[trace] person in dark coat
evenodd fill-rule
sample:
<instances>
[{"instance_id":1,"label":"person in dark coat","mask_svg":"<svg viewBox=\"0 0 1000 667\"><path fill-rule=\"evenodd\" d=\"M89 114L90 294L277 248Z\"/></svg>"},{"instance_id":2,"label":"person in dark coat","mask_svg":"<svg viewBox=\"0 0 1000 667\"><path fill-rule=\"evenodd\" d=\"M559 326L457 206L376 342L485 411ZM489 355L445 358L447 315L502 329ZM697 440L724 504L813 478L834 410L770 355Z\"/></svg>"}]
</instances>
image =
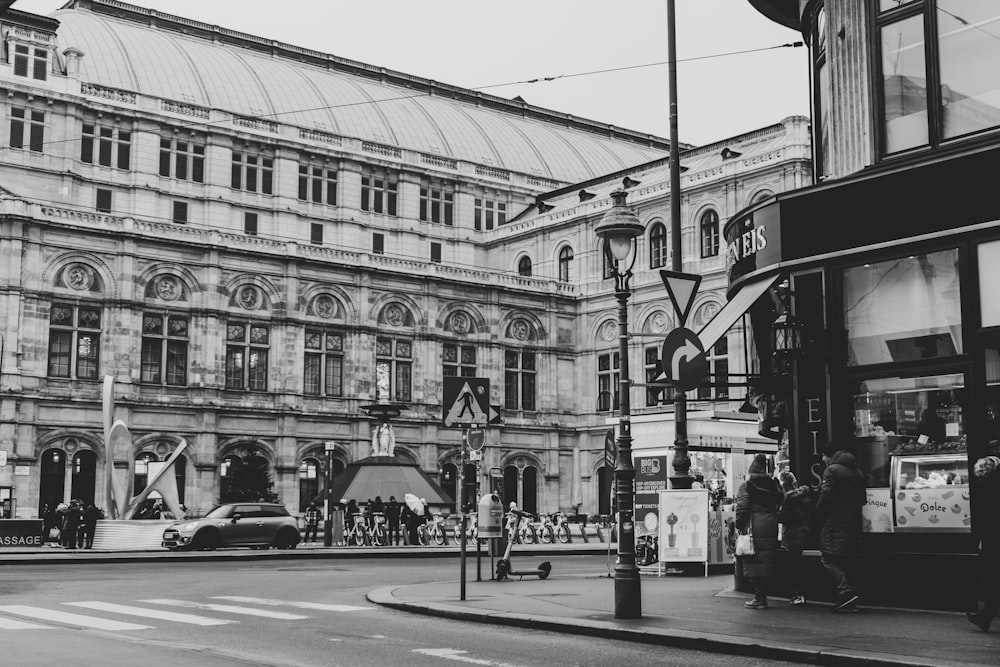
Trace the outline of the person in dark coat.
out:
<instances>
[{"instance_id":1,"label":"person in dark coat","mask_svg":"<svg viewBox=\"0 0 1000 667\"><path fill-rule=\"evenodd\" d=\"M411 545L419 544L418 527L420 524L420 518L408 505L403 505L401 513L401 519L405 527L405 543Z\"/></svg>"},{"instance_id":2,"label":"person in dark coat","mask_svg":"<svg viewBox=\"0 0 1000 667\"><path fill-rule=\"evenodd\" d=\"M823 458L826 465L823 475L816 507L817 522L820 526L819 543L822 564L831 575L838 595L833 608L835 612L857 613L857 571L862 552L862 540L863 524L862 509L867 501L864 477L858 468L855 456L847 450L828 448Z\"/></svg>"},{"instance_id":3,"label":"person in dark coat","mask_svg":"<svg viewBox=\"0 0 1000 667\"><path fill-rule=\"evenodd\" d=\"M983 588L983 604L981 610L967 613L967 619L986 633L1000 606L1000 457L988 456L980 459L975 463L972 489L976 506L976 530L980 540L979 549L979 562L982 570Z\"/></svg>"},{"instance_id":4,"label":"person in dark coat","mask_svg":"<svg viewBox=\"0 0 1000 667\"><path fill-rule=\"evenodd\" d=\"M778 519L782 527L781 548L787 552L788 577L792 588L790 604L798 606L807 604L802 591L805 578L803 568L802 554L808 543L814 506L811 490L807 485L799 485L793 472L785 471L780 477L784 497Z\"/></svg>"},{"instance_id":5,"label":"person in dark coat","mask_svg":"<svg viewBox=\"0 0 1000 667\"><path fill-rule=\"evenodd\" d=\"M103 512L91 502L86 507L83 512L83 529L82 533L83 537L81 547L88 549L92 548L98 520L104 518Z\"/></svg>"},{"instance_id":6,"label":"person in dark coat","mask_svg":"<svg viewBox=\"0 0 1000 667\"><path fill-rule=\"evenodd\" d=\"M77 548L78 531L82 521L83 513L78 500L72 499L63 517L63 523L61 531L62 543L65 548L73 549Z\"/></svg>"},{"instance_id":7,"label":"person in dark coat","mask_svg":"<svg viewBox=\"0 0 1000 667\"><path fill-rule=\"evenodd\" d=\"M385 507L385 512L387 523L388 536L387 540L389 544L394 544L398 546L400 542L400 523L402 507L400 503L396 500L394 496L390 496L389 500Z\"/></svg>"},{"instance_id":8,"label":"person in dark coat","mask_svg":"<svg viewBox=\"0 0 1000 667\"><path fill-rule=\"evenodd\" d=\"M737 530L744 532L752 530L755 555L741 557L744 575L749 578L754 592L754 598L745 603L745 607L752 609L764 609L768 607L766 588L769 580L775 573L776 553L779 547L778 536L778 513L783 494L777 481L768 474L766 456L758 453L749 467L747 481L740 486L737 496L735 522Z\"/></svg>"},{"instance_id":9,"label":"person in dark coat","mask_svg":"<svg viewBox=\"0 0 1000 667\"><path fill-rule=\"evenodd\" d=\"M305 530L302 542L304 543L309 541L311 536L311 542L315 544L318 533L318 527L322 513L315 502L310 502L307 507L304 514L305 524Z\"/></svg>"}]
</instances>

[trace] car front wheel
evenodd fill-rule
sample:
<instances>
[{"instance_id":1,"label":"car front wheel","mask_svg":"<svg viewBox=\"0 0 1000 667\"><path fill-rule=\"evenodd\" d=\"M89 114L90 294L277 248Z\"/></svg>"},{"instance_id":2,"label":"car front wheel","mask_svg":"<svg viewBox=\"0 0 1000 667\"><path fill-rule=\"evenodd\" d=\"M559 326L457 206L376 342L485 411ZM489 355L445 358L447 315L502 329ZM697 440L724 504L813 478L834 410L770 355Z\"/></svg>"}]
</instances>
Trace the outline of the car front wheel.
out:
<instances>
[{"instance_id":1,"label":"car front wheel","mask_svg":"<svg viewBox=\"0 0 1000 667\"><path fill-rule=\"evenodd\" d=\"M196 550L215 551L221 544L221 537L216 533L209 531L203 530L196 534L192 541L192 548Z\"/></svg>"},{"instance_id":2,"label":"car front wheel","mask_svg":"<svg viewBox=\"0 0 1000 667\"><path fill-rule=\"evenodd\" d=\"M279 533L275 540L275 547L279 549L295 549L300 541L299 536L296 531L288 530L284 530Z\"/></svg>"}]
</instances>

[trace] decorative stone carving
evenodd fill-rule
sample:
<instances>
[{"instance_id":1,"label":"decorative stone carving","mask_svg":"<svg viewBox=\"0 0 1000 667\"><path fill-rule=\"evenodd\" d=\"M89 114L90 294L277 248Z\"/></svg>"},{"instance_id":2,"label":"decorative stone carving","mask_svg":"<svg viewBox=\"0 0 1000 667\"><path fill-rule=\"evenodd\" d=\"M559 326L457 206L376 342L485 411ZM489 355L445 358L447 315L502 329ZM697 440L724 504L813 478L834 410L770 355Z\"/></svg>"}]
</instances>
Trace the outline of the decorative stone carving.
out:
<instances>
[{"instance_id":1,"label":"decorative stone carving","mask_svg":"<svg viewBox=\"0 0 1000 667\"><path fill-rule=\"evenodd\" d=\"M600 336L604 341L612 341L616 339L618 335L618 324L614 321L610 320L601 325Z\"/></svg>"},{"instance_id":2,"label":"decorative stone carving","mask_svg":"<svg viewBox=\"0 0 1000 667\"><path fill-rule=\"evenodd\" d=\"M168 301L174 301L181 297L182 290L179 282L174 276L163 276L158 279L156 283L156 293L159 298Z\"/></svg>"},{"instance_id":3,"label":"decorative stone carving","mask_svg":"<svg viewBox=\"0 0 1000 667\"><path fill-rule=\"evenodd\" d=\"M241 306L242 307L247 310L256 310L260 308L262 300L260 292L256 287L250 286L245 286L240 289L238 299Z\"/></svg>"},{"instance_id":4,"label":"decorative stone carving","mask_svg":"<svg viewBox=\"0 0 1000 667\"><path fill-rule=\"evenodd\" d=\"M669 321L665 313L660 311L651 315L649 319L649 327L652 332L657 333L661 333L666 332L669 325Z\"/></svg>"},{"instance_id":5,"label":"decorative stone carving","mask_svg":"<svg viewBox=\"0 0 1000 667\"><path fill-rule=\"evenodd\" d=\"M529 340L531 330L529 325L525 320L517 319L512 322L510 329L511 336L515 339L521 341L525 341Z\"/></svg>"},{"instance_id":6,"label":"decorative stone carving","mask_svg":"<svg viewBox=\"0 0 1000 667\"><path fill-rule=\"evenodd\" d=\"M395 438L392 426L386 422L382 422L373 430L372 441L372 456L394 456Z\"/></svg>"},{"instance_id":7,"label":"decorative stone carving","mask_svg":"<svg viewBox=\"0 0 1000 667\"><path fill-rule=\"evenodd\" d=\"M332 319L337 314L337 305L333 298L328 295L324 294L316 297L314 304L314 309L317 316L326 319Z\"/></svg>"},{"instance_id":8,"label":"decorative stone carving","mask_svg":"<svg viewBox=\"0 0 1000 667\"><path fill-rule=\"evenodd\" d=\"M471 319L468 314L463 311L457 311L450 316L450 327L453 332L459 334L466 334L470 332L471 328Z\"/></svg>"},{"instance_id":9,"label":"decorative stone carving","mask_svg":"<svg viewBox=\"0 0 1000 667\"><path fill-rule=\"evenodd\" d=\"M405 326L406 321L406 312L399 304L389 304L384 311L384 318L387 324L397 327Z\"/></svg>"},{"instance_id":10,"label":"decorative stone carving","mask_svg":"<svg viewBox=\"0 0 1000 667\"><path fill-rule=\"evenodd\" d=\"M720 310L719 304L715 302L708 302L699 307L695 315L694 322L695 326L701 327L708 323Z\"/></svg>"},{"instance_id":11,"label":"decorative stone carving","mask_svg":"<svg viewBox=\"0 0 1000 667\"><path fill-rule=\"evenodd\" d=\"M65 284L71 288L82 291L90 289L94 281L94 274L92 269L87 265L80 263L75 263L68 266L65 272Z\"/></svg>"}]
</instances>

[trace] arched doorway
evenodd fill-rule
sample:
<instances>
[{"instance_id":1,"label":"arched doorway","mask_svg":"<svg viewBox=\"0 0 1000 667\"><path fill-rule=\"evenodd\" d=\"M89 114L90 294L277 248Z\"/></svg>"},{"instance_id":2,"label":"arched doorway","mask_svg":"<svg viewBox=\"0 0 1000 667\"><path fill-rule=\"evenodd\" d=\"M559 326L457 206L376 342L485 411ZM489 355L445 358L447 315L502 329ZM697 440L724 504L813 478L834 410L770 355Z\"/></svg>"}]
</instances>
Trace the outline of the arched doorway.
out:
<instances>
[{"instance_id":1,"label":"arched doorway","mask_svg":"<svg viewBox=\"0 0 1000 667\"><path fill-rule=\"evenodd\" d=\"M315 501L320 493L320 479L322 470L319 461L314 458L305 458L301 463L299 467L298 477L299 481L299 511L304 512L310 502Z\"/></svg>"},{"instance_id":2,"label":"arched doorway","mask_svg":"<svg viewBox=\"0 0 1000 667\"><path fill-rule=\"evenodd\" d=\"M42 455L40 465L39 511L43 510L44 506L54 507L64 501L66 461L64 452L60 449L48 449Z\"/></svg>"},{"instance_id":3,"label":"arched doorway","mask_svg":"<svg viewBox=\"0 0 1000 667\"><path fill-rule=\"evenodd\" d=\"M96 486L96 469L97 457L95 452L91 450L79 450L73 457L70 498L81 500L85 505L94 503Z\"/></svg>"},{"instance_id":4,"label":"arched doorway","mask_svg":"<svg viewBox=\"0 0 1000 667\"><path fill-rule=\"evenodd\" d=\"M148 484L149 476L149 462L159 462L159 458L155 453L149 452L141 452L136 456L133 480L133 494L137 494L144 490Z\"/></svg>"},{"instance_id":5,"label":"arched doorway","mask_svg":"<svg viewBox=\"0 0 1000 667\"><path fill-rule=\"evenodd\" d=\"M508 465L504 467L503 476L503 496L502 500L505 507L511 502L519 504L518 481L519 483L519 472L517 467L513 465Z\"/></svg>"},{"instance_id":6,"label":"arched doorway","mask_svg":"<svg viewBox=\"0 0 1000 667\"><path fill-rule=\"evenodd\" d=\"M227 503L234 502L237 498L237 492L233 480L236 475L236 469L242 465L242 458L236 455L228 455L221 460L220 467L220 503Z\"/></svg>"},{"instance_id":7,"label":"arched doorway","mask_svg":"<svg viewBox=\"0 0 1000 667\"><path fill-rule=\"evenodd\" d=\"M525 512L538 513L537 496L537 469L532 466L528 466L523 470L522 477L522 499L520 505Z\"/></svg>"},{"instance_id":8,"label":"arched doorway","mask_svg":"<svg viewBox=\"0 0 1000 667\"><path fill-rule=\"evenodd\" d=\"M611 494L613 487L613 469L608 466L602 466L597 471L597 494L598 500L597 507L599 515L607 515L611 514Z\"/></svg>"},{"instance_id":9,"label":"arched doorway","mask_svg":"<svg viewBox=\"0 0 1000 667\"><path fill-rule=\"evenodd\" d=\"M445 494L455 502L457 507L458 498L456 494L457 490L457 466L453 463L445 463L442 467L439 478L439 482Z\"/></svg>"}]
</instances>

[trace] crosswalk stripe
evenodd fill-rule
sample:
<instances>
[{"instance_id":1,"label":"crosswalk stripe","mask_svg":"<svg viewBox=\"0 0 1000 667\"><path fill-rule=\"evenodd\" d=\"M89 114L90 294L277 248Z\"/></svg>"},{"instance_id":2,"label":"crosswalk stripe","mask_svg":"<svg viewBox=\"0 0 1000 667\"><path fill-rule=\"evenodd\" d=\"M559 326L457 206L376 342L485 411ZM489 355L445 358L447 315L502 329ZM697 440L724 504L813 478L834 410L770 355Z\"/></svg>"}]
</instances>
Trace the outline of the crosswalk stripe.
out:
<instances>
[{"instance_id":1,"label":"crosswalk stripe","mask_svg":"<svg viewBox=\"0 0 1000 667\"><path fill-rule=\"evenodd\" d=\"M205 626L212 626L233 623L234 621L210 618L209 617L175 612L95 601L83 601L79 602L68 602L63 604L95 610L137 616L182 623Z\"/></svg>"},{"instance_id":2,"label":"crosswalk stripe","mask_svg":"<svg viewBox=\"0 0 1000 667\"><path fill-rule=\"evenodd\" d=\"M217 599L245 603L273 606L289 606L298 608L340 612L372 610L375 607L365 607L346 605L314 603L310 602L288 601L251 597L237 596L213 596L213 599Z\"/></svg>"},{"instance_id":3,"label":"crosswalk stripe","mask_svg":"<svg viewBox=\"0 0 1000 667\"><path fill-rule=\"evenodd\" d=\"M238 606L208 603L201 603L189 601L169 599L149 599L137 601L143 603L209 610L219 612L263 617L282 620L300 620L310 618L307 616L276 611L264 610Z\"/></svg>"},{"instance_id":4,"label":"crosswalk stripe","mask_svg":"<svg viewBox=\"0 0 1000 667\"><path fill-rule=\"evenodd\" d=\"M38 625L22 621L0 617L0 629L8 630L35 629L55 629L51 626Z\"/></svg>"},{"instance_id":5,"label":"crosswalk stripe","mask_svg":"<svg viewBox=\"0 0 1000 667\"><path fill-rule=\"evenodd\" d=\"M0 613L5 613L75 626L112 631L153 629L151 626L108 620L100 618L41 608L21 605L2 605L0 609Z\"/></svg>"}]
</instances>

